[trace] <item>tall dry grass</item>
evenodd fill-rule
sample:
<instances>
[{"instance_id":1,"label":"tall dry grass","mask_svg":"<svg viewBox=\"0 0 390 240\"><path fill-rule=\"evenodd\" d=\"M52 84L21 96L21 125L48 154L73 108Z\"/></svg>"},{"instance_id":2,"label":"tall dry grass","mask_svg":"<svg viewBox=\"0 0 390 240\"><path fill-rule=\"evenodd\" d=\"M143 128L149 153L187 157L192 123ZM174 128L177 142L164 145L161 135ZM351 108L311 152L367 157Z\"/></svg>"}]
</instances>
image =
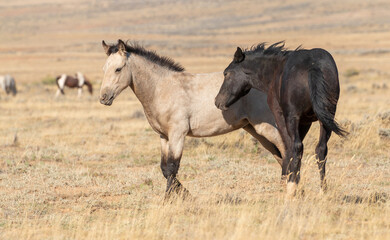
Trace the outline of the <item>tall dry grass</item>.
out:
<instances>
[{"instance_id":1,"label":"tall dry grass","mask_svg":"<svg viewBox=\"0 0 390 240\"><path fill-rule=\"evenodd\" d=\"M386 134L390 127L388 118L382 118L390 109L389 59L390 37L388 18L390 8L387 0L310 1L306 0L284 1L222 1L133 1L77 1L16 0L0 2L0 73L11 73L16 79L19 93L14 99L0 92L0 239L390 239L389 201L390 189L390 141ZM164 205L165 181L159 167L159 139L142 116L142 108L129 89L124 91L110 108L98 104L97 94L77 99L75 91L66 90L66 97L54 100L55 87L50 85L55 75L82 71L98 86L105 57L100 44L101 40L115 41L119 38L137 40L146 47L177 60L190 72L222 71L230 61L237 46L246 47L262 42L286 41L286 46L293 49L302 44L306 48L321 47L330 51L340 70L341 96L337 111L337 120L351 133L346 140L333 135L329 142L327 173L329 191L324 195L319 195L319 177L314 151L318 138L318 124L314 124L304 142L305 148L299 194L293 201L285 202L284 186L280 184L280 167L268 152L253 142L250 136L242 131L208 139L187 139L178 177L195 198L190 201L175 201Z\"/></svg>"},{"instance_id":2,"label":"tall dry grass","mask_svg":"<svg viewBox=\"0 0 390 240\"><path fill-rule=\"evenodd\" d=\"M212 138L186 140L179 178L195 198L187 201L178 200L164 204L165 181L159 167L159 137L151 129L141 112L142 108L130 90L125 90L111 108L99 105L96 94L92 97L85 95L80 99L76 99L76 92L67 90L67 97L54 100L55 88L38 84L20 86L20 93L16 98L2 97L0 123L0 159L0 238L5 239L359 239L386 239L390 237L389 205L390 187L389 149L390 139L379 135L378 130L390 128L389 119L385 117L388 107L387 88L376 88L371 84L385 81L386 75L364 72L359 75L342 79L342 93L336 119L351 133L345 140L333 135L330 139L327 172L329 191L322 196L319 191L319 177L314 152L318 137L318 124L314 124L304 142L305 146L299 195L293 201L285 201L284 187L280 182L280 167L268 152L253 142L252 138L243 131Z\"/></svg>"}]
</instances>

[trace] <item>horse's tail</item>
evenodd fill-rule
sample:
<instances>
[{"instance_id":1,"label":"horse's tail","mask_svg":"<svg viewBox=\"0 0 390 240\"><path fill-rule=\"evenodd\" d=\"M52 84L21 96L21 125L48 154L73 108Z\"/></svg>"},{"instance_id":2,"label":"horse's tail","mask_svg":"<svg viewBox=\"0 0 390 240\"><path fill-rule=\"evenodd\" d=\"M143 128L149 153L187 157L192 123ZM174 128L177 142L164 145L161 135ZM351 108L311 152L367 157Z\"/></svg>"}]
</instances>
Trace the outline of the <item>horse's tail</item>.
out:
<instances>
[{"instance_id":1,"label":"horse's tail","mask_svg":"<svg viewBox=\"0 0 390 240\"><path fill-rule=\"evenodd\" d=\"M92 85L88 79L87 81L86 77L84 83L86 86L87 84L88 90L92 96L93 93L93 89Z\"/></svg>"},{"instance_id":2,"label":"horse's tail","mask_svg":"<svg viewBox=\"0 0 390 240\"><path fill-rule=\"evenodd\" d=\"M335 116L337 102L339 93L332 92L330 88L328 83L324 78L323 73L319 66L314 64L309 71L309 83L310 95L313 107L314 112L318 119L323 124L325 128L334 132L340 136L346 136L347 132L339 126L339 124L334 120Z\"/></svg>"}]
</instances>

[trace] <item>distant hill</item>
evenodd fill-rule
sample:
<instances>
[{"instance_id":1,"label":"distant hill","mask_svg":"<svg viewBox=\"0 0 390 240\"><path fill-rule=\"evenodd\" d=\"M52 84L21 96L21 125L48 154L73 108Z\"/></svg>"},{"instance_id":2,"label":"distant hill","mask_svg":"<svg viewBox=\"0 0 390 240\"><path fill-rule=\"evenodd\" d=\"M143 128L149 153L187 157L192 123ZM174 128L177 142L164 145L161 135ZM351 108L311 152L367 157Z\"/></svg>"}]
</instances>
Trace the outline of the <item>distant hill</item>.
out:
<instances>
[{"instance_id":1,"label":"distant hill","mask_svg":"<svg viewBox=\"0 0 390 240\"><path fill-rule=\"evenodd\" d=\"M388 56L390 47L389 37L390 21L390 5L388 1L381 0L371 1L355 0L339 1L334 0L326 1L239 1L227 0L211 1L199 0L195 1L177 0L161 1L157 0L111 1L60 1L38 0L25 1L18 0L0 2L0 72L12 72L24 81L36 81L30 77L37 74L42 76L81 69L97 76L101 73L101 62L104 58L100 44L101 40L115 41L119 38L137 40L161 53L182 61L190 71L211 71L222 70L229 61L236 45L247 46L261 42L271 42L285 40L288 47L295 48L301 44L305 47L324 47L340 57L369 54ZM359 66L379 68L358 58L354 60ZM382 69L390 69L389 64ZM20 68L22 62L24 67Z\"/></svg>"}]
</instances>

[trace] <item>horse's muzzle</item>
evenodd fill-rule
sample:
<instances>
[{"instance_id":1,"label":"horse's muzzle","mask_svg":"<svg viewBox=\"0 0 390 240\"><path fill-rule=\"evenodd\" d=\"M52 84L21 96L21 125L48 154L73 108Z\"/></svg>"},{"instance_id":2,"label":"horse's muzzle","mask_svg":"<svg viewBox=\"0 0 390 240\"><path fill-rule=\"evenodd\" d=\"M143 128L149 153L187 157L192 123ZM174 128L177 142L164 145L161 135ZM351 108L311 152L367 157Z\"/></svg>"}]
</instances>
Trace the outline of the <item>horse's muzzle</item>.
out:
<instances>
[{"instance_id":1,"label":"horse's muzzle","mask_svg":"<svg viewBox=\"0 0 390 240\"><path fill-rule=\"evenodd\" d=\"M228 108L224 105L219 103L215 103L216 107L221 110L224 111L226 111Z\"/></svg>"},{"instance_id":2,"label":"horse's muzzle","mask_svg":"<svg viewBox=\"0 0 390 240\"><path fill-rule=\"evenodd\" d=\"M236 97L232 96L234 95L218 94L216 98L215 99L215 106L219 109L223 111L229 110L228 109L231 105L237 101Z\"/></svg>"},{"instance_id":3,"label":"horse's muzzle","mask_svg":"<svg viewBox=\"0 0 390 240\"><path fill-rule=\"evenodd\" d=\"M225 111L228 109L221 99L221 98L217 96L215 99L215 106L219 109Z\"/></svg>"},{"instance_id":4,"label":"horse's muzzle","mask_svg":"<svg viewBox=\"0 0 390 240\"><path fill-rule=\"evenodd\" d=\"M112 103L114 99L114 95L111 95L110 98L107 94L103 94L100 98L100 103L106 105L110 106Z\"/></svg>"}]
</instances>

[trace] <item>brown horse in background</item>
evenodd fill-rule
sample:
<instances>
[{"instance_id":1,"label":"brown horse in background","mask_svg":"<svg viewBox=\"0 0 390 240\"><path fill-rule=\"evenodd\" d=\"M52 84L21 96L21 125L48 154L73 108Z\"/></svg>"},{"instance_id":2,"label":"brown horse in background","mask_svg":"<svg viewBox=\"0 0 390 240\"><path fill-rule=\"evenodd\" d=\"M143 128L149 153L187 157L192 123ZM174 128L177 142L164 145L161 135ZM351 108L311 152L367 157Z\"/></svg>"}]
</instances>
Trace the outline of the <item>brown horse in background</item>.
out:
<instances>
[{"instance_id":1,"label":"brown horse in background","mask_svg":"<svg viewBox=\"0 0 390 240\"><path fill-rule=\"evenodd\" d=\"M92 84L82 73L78 72L75 75L75 77L64 74L61 75L56 77L56 81L58 88L56 95L56 97L58 97L60 93L64 95L64 87L66 86L70 88L78 88L78 97L80 97L82 93L82 88L85 84L87 86L90 93L92 96L93 91Z\"/></svg>"},{"instance_id":2,"label":"brown horse in background","mask_svg":"<svg viewBox=\"0 0 390 240\"><path fill-rule=\"evenodd\" d=\"M294 195L297 184L300 178L301 159L303 154L303 140L314 121L320 120L320 136L316 151L320 173L322 190L326 190L325 171L326 157L328 152L327 144L332 132L344 137L346 133L334 120L340 89L339 84L338 71L334 60L330 53L322 49L315 49L307 50L299 48L293 51L286 50L282 41L265 48L263 43L244 52L238 47L231 64L224 71L225 78L214 104L221 109L226 109L240 98L244 96L253 88L263 91L268 94L268 103L275 118L277 126L286 148L286 153L283 160L282 175L288 177L287 191L288 195Z\"/></svg>"}]
</instances>

